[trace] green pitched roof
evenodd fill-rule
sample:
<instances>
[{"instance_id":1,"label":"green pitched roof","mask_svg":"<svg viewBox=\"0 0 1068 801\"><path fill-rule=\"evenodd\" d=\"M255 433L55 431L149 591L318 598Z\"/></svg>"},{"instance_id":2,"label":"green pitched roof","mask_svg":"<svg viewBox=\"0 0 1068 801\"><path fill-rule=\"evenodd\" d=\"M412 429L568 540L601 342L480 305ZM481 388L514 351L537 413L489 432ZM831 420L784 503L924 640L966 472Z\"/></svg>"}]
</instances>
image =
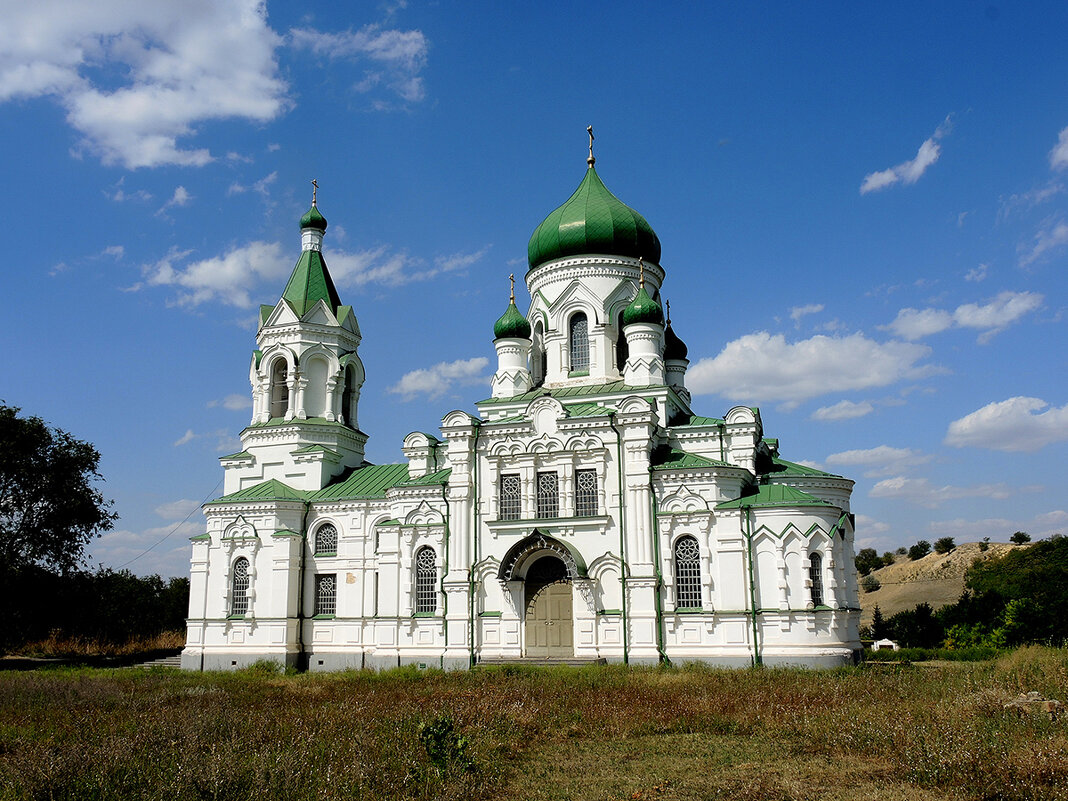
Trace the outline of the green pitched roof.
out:
<instances>
[{"instance_id":1,"label":"green pitched roof","mask_svg":"<svg viewBox=\"0 0 1068 801\"><path fill-rule=\"evenodd\" d=\"M513 300L509 304L505 312L496 322L493 329L495 338L530 338L531 332L531 327L528 321L519 310Z\"/></svg>"},{"instance_id":2,"label":"green pitched roof","mask_svg":"<svg viewBox=\"0 0 1068 801\"><path fill-rule=\"evenodd\" d=\"M687 418L684 418L680 421L672 424L672 427L699 426L713 426L722 425L726 422L721 418L707 417L695 415L691 415Z\"/></svg>"},{"instance_id":3,"label":"green pitched roof","mask_svg":"<svg viewBox=\"0 0 1068 801\"><path fill-rule=\"evenodd\" d=\"M406 487L413 486L440 485L446 484L451 474L451 469L445 469L421 477L404 481L397 485Z\"/></svg>"},{"instance_id":4,"label":"green pitched roof","mask_svg":"<svg viewBox=\"0 0 1068 801\"><path fill-rule=\"evenodd\" d=\"M292 488L276 479L270 479L260 483L221 497L211 502L211 504L256 501L297 500L302 501L307 500L308 494Z\"/></svg>"},{"instance_id":5,"label":"green pitched roof","mask_svg":"<svg viewBox=\"0 0 1068 801\"><path fill-rule=\"evenodd\" d=\"M597 403L586 402L582 403L577 403L565 406L566 411L569 417L587 417L604 416L612 414L613 410Z\"/></svg>"},{"instance_id":6,"label":"green pitched roof","mask_svg":"<svg viewBox=\"0 0 1068 801\"><path fill-rule=\"evenodd\" d=\"M650 387L629 387L621 380L601 384L581 385L562 387L550 390L543 387L538 387L520 395L504 398L490 398L477 402L481 404L488 403L503 403L526 402L547 394L559 399L630 390L637 392L647 391Z\"/></svg>"},{"instance_id":7,"label":"green pitched roof","mask_svg":"<svg viewBox=\"0 0 1068 801\"><path fill-rule=\"evenodd\" d=\"M282 294L282 298L289 302L298 316L302 317L318 300L324 300L333 313L337 314L338 310L342 305L340 298L327 269L327 265L319 250L305 250L301 254L294 268L290 278Z\"/></svg>"},{"instance_id":8,"label":"green pitched roof","mask_svg":"<svg viewBox=\"0 0 1068 801\"><path fill-rule=\"evenodd\" d=\"M402 464L373 465L365 464L344 473L332 483L312 495L311 501L324 501L350 499L367 499L384 498L388 489L409 480L407 463Z\"/></svg>"},{"instance_id":9,"label":"green pitched roof","mask_svg":"<svg viewBox=\"0 0 1068 801\"><path fill-rule=\"evenodd\" d=\"M717 504L716 509L739 509L747 507L785 507L808 506L830 506L832 505L798 489L786 485L776 484L760 485L755 493Z\"/></svg>"},{"instance_id":10,"label":"green pitched roof","mask_svg":"<svg viewBox=\"0 0 1068 801\"><path fill-rule=\"evenodd\" d=\"M591 164L577 189L567 201L548 215L533 233L528 244L528 263L531 268L555 259L582 254L602 254L639 258L659 264L661 253L660 241L648 222L637 212L625 205L607 189Z\"/></svg>"},{"instance_id":11,"label":"green pitched roof","mask_svg":"<svg viewBox=\"0 0 1068 801\"><path fill-rule=\"evenodd\" d=\"M820 476L841 478L841 476L809 467L782 459L776 456L772 458L772 467L765 471L769 474L787 476Z\"/></svg>"},{"instance_id":12,"label":"green pitched roof","mask_svg":"<svg viewBox=\"0 0 1068 801\"><path fill-rule=\"evenodd\" d=\"M665 446L654 448L651 460L653 470L687 469L723 466L730 466L724 462L670 448Z\"/></svg>"}]
</instances>

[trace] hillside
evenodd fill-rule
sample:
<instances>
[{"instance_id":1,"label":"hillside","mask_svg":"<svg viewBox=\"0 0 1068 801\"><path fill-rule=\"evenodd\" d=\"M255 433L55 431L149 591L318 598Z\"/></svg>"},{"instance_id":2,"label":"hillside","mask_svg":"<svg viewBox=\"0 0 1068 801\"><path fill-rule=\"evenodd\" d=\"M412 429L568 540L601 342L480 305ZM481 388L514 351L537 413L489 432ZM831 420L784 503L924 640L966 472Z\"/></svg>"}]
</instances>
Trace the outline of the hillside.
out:
<instances>
[{"instance_id":1,"label":"hillside","mask_svg":"<svg viewBox=\"0 0 1068 801\"><path fill-rule=\"evenodd\" d=\"M906 556L898 555L896 563L872 572L882 586L875 592L859 592L862 610L861 627L870 626L873 608L878 604L884 618L927 601L935 609L956 602L963 590L966 571L976 559L986 559L1004 554L1013 548L1028 547L1004 543L990 543L987 551L980 551L980 543L963 543L948 554L941 555L932 553L919 560L913 561Z\"/></svg>"}]
</instances>

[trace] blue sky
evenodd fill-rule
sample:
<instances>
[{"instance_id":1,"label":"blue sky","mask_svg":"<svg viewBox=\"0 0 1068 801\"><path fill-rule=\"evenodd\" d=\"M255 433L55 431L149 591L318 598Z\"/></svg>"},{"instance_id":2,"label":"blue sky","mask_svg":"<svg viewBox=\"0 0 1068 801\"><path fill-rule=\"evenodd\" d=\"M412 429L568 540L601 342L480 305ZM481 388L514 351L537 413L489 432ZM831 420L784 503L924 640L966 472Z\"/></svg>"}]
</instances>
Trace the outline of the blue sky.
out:
<instances>
[{"instance_id":1,"label":"blue sky","mask_svg":"<svg viewBox=\"0 0 1068 801\"><path fill-rule=\"evenodd\" d=\"M766 435L780 438L782 456L853 477L859 544L885 549L941 537L1005 540L1018 528L1039 536L1068 531L1063 452L1068 435L1065 272L1068 262L1068 8L1064 3L731 4L535 3L260 4L235 0L175 3L98 0L92 4L4 2L0 41L0 118L4 269L0 398L96 444L120 522L91 547L89 562L172 576L187 572L188 537L203 529L198 505L220 491L219 455L234 451L251 411L247 373L258 304L276 302L299 251L298 219L309 204L312 177L330 226L323 249L344 301L356 308L367 375L359 412L372 462L401 461L400 440L411 430L435 430L443 414L487 396L494 363L491 326L507 304L508 273L523 274L529 233L584 177L587 124L595 125L598 172L611 191L646 217L661 238L674 326L689 347L695 411L718 417L734 404L761 405Z\"/></svg>"}]
</instances>

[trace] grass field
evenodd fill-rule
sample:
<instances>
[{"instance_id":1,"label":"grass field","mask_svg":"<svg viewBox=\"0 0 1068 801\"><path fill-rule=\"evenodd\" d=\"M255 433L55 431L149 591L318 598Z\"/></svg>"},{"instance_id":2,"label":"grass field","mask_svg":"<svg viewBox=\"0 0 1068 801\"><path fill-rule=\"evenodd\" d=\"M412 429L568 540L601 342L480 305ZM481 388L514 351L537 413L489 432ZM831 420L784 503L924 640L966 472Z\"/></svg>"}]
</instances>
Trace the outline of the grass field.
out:
<instances>
[{"instance_id":1,"label":"grass field","mask_svg":"<svg viewBox=\"0 0 1068 801\"><path fill-rule=\"evenodd\" d=\"M284 676L254 669L228 674L182 674L175 671L72 669L0 673L0 799L286 799L395 798L852 800L999 799L1068 800L1068 719L1017 715L1001 705L1028 689L1064 700L1068 697L1068 651L1028 647L990 662L860 668L835 671L583 668L502 668L453 675L407 671Z\"/></svg>"}]
</instances>

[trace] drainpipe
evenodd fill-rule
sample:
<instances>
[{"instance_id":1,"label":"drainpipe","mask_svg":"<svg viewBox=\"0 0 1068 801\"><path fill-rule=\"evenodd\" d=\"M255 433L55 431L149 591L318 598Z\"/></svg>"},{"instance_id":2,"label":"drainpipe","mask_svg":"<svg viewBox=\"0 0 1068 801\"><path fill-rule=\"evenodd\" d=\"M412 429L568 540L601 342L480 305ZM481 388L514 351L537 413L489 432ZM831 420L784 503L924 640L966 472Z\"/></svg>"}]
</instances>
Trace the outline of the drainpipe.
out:
<instances>
[{"instance_id":1,"label":"drainpipe","mask_svg":"<svg viewBox=\"0 0 1068 801\"><path fill-rule=\"evenodd\" d=\"M626 578L629 571L625 556L625 492L623 464L622 435L615 423L614 413L610 419L610 424L617 437L617 461L619 488L619 518L620 540L620 559L621 565L620 576L622 601L623 655L624 664L629 664L629 634L627 589Z\"/></svg>"},{"instance_id":2,"label":"drainpipe","mask_svg":"<svg viewBox=\"0 0 1068 801\"><path fill-rule=\"evenodd\" d=\"M719 430L719 435L720 451L721 457L720 461L727 462L725 451L725 423L718 423L717 427Z\"/></svg>"},{"instance_id":3,"label":"drainpipe","mask_svg":"<svg viewBox=\"0 0 1068 801\"><path fill-rule=\"evenodd\" d=\"M307 658L304 639L303 625L305 617L304 612L304 583L306 567L307 533L307 519L310 512L310 501L304 501L305 507L301 528L301 550L298 575L298 593L297 616L298 625L297 638L298 649L296 669L300 671L305 671Z\"/></svg>"},{"instance_id":4,"label":"drainpipe","mask_svg":"<svg viewBox=\"0 0 1068 801\"><path fill-rule=\"evenodd\" d=\"M661 568L660 551L660 540L658 522L658 504L653 479L653 472L650 466L650 486L653 528L652 543L654 558L654 568L656 580L655 588L657 649L661 663L670 664L670 660L664 651L664 620L662 591L663 585L663 576Z\"/></svg>"},{"instance_id":5,"label":"drainpipe","mask_svg":"<svg viewBox=\"0 0 1068 801\"><path fill-rule=\"evenodd\" d=\"M478 443L481 429L480 424L476 422L476 427L473 448L473 473L474 491L472 543L472 560L469 569L469 668L473 668L476 664L475 649L475 578L474 570L479 558L478 550L479 540L479 468Z\"/></svg>"},{"instance_id":6,"label":"drainpipe","mask_svg":"<svg viewBox=\"0 0 1068 801\"><path fill-rule=\"evenodd\" d=\"M748 571L753 639L753 657L755 666L762 666L762 658L759 647L759 633L757 621L757 601L754 576L752 531L751 506L744 506L746 527L745 536L747 541L748 561Z\"/></svg>"},{"instance_id":7,"label":"drainpipe","mask_svg":"<svg viewBox=\"0 0 1068 801\"><path fill-rule=\"evenodd\" d=\"M444 644L447 649L448 643L448 626L447 622L448 606L448 597L445 591L444 584L449 568L450 513L447 495L447 482L442 482L442 487L445 512L443 553L444 555L440 586L442 598L443 615L442 620ZM444 669L444 649L439 659L439 667Z\"/></svg>"}]
</instances>

